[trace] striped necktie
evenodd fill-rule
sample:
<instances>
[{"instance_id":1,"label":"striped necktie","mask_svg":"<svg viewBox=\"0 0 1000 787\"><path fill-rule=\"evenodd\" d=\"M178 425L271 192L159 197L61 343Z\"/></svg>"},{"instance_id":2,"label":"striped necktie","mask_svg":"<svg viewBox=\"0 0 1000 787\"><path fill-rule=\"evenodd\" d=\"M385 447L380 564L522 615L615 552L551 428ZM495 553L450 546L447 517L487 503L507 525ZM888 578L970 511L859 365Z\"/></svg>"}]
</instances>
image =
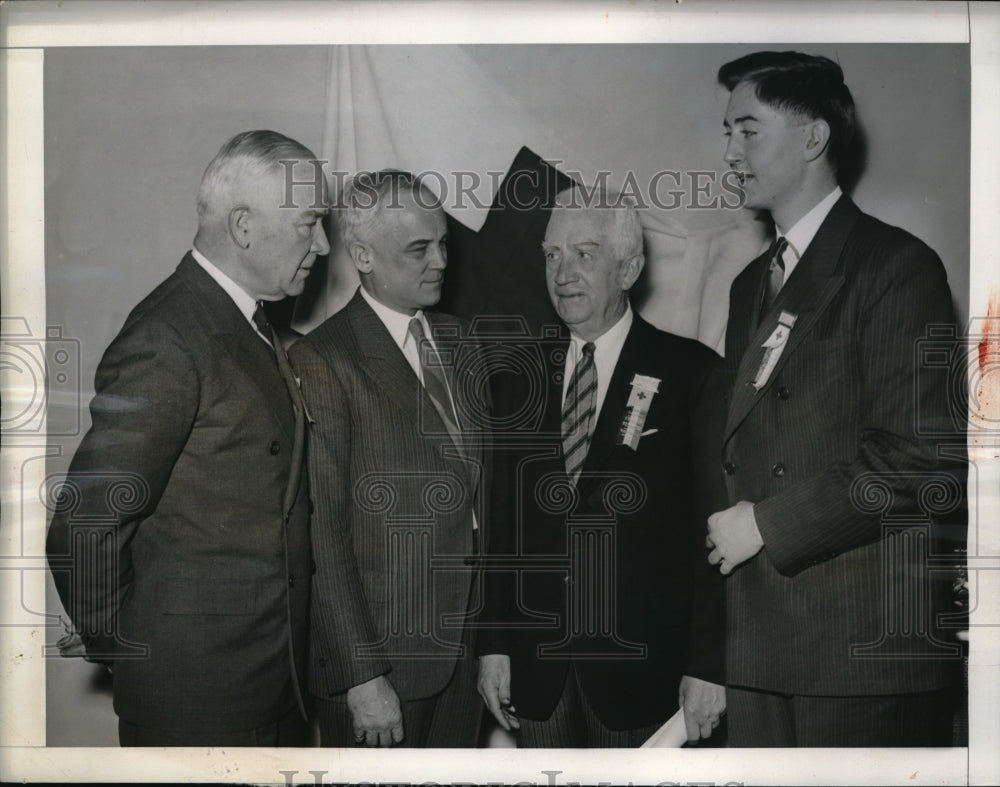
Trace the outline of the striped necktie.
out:
<instances>
[{"instance_id":1,"label":"striped necktie","mask_svg":"<svg viewBox=\"0 0 1000 787\"><path fill-rule=\"evenodd\" d=\"M415 316L409 323L409 331L416 343L420 368L422 373L424 387L456 446L461 446L461 432L459 428L452 398L438 354L432 343L426 340L422 322Z\"/></svg>"},{"instance_id":2,"label":"striped necktie","mask_svg":"<svg viewBox=\"0 0 1000 787\"><path fill-rule=\"evenodd\" d=\"M562 413L562 439L566 472L571 482L575 485L587 455L590 441L590 428L596 408L597 376L594 360L595 345L591 342L584 344L582 354L576 366L567 391Z\"/></svg>"}]
</instances>

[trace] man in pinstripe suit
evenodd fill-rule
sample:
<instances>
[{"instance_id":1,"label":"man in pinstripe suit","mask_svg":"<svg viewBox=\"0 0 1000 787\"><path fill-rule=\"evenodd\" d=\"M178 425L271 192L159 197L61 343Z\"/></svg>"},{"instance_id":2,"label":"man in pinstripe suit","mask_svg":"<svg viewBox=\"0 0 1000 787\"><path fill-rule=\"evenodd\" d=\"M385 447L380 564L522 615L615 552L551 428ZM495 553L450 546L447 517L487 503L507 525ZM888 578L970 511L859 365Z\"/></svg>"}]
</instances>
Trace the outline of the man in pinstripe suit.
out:
<instances>
[{"instance_id":1,"label":"man in pinstripe suit","mask_svg":"<svg viewBox=\"0 0 1000 787\"><path fill-rule=\"evenodd\" d=\"M941 425L949 420L947 390L917 371L915 349L931 325L954 322L946 273L937 255L913 235L863 214L837 185L856 124L853 101L839 66L828 59L789 52L758 52L722 66L718 79L731 93L724 123L729 139L724 157L742 182L748 208L769 211L778 237L770 250L753 261L732 284L726 350L731 385L721 459L732 506L709 517L709 558L728 578L727 687L731 746L910 746L947 744L946 688L951 680L957 648L933 628L943 589L927 568L926 539L938 515L961 510L962 482L954 464L918 426L918 411ZM934 486L948 492L930 508L925 491ZM889 526L892 517L903 517L911 526Z\"/></svg>"},{"instance_id":2,"label":"man in pinstripe suit","mask_svg":"<svg viewBox=\"0 0 1000 787\"><path fill-rule=\"evenodd\" d=\"M291 353L314 424L310 436L310 478L314 510L312 530L316 568L313 585L308 686L318 705L322 745L472 746L476 743L481 709L475 692L470 633L463 620L474 598L473 577L482 484L482 447L470 436L483 422L485 403L474 398L479 353L456 318L424 311L439 301L446 262L446 218L436 198L411 174L391 170L360 174L345 186L337 218L342 238L360 275L361 287L347 306L295 345Z\"/></svg>"}]
</instances>

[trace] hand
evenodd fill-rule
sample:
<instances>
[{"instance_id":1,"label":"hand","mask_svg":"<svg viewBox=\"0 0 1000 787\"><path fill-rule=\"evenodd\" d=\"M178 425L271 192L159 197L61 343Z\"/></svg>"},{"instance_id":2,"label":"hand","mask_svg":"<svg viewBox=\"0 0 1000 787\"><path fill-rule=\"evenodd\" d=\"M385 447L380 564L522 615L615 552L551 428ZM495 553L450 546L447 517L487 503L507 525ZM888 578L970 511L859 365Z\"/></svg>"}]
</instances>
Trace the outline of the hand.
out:
<instances>
[{"instance_id":1,"label":"hand","mask_svg":"<svg viewBox=\"0 0 1000 787\"><path fill-rule=\"evenodd\" d=\"M504 730L519 729L519 723L516 717L516 709L511 705L510 690L510 660L508 655L492 654L480 657L479 664L478 690L487 707Z\"/></svg>"},{"instance_id":2,"label":"hand","mask_svg":"<svg viewBox=\"0 0 1000 787\"><path fill-rule=\"evenodd\" d=\"M682 676L679 688L679 704L683 711L688 740L693 742L711 736L712 732L718 725L726 707L725 687L689 676Z\"/></svg>"},{"instance_id":3,"label":"hand","mask_svg":"<svg viewBox=\"0 0 1000 787\"><path fill-rule=\"evenodd\" d=\"M709 564L718 565L722 574L727 575L739 565L756 555L764 545L755 520L753 504L746 501L740 501L735 505L723 511L712 514L708 519L708 533L705 544L712 549L708 557Z\"/></svg>"},{"instance_id":4,"label":"hand","mask_svg":"<svg viewBox=\"0 0 1000 787\"><path fill-rule=\"evenodd\" d=\"M380 676L349 689L347 693L347 703L352 716L355 742L371 747L387 747L404 739L403 719L398 697L391 684L385 676Z\"/></svg>"}]
</instances>

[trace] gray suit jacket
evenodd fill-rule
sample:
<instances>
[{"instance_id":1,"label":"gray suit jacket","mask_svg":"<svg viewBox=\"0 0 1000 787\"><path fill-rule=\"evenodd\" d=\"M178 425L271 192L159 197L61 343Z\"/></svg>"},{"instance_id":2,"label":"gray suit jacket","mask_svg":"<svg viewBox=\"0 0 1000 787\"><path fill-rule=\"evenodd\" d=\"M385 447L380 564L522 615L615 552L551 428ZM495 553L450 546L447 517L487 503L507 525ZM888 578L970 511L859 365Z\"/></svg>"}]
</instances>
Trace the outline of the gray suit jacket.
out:
<instances>
[{"instance_id":1,"label":"gray suit jacket","mask_svg":"<svg viewBox=\"0 0 1000 787\"><path fill-rule=\"evenodd\" d=\"M461 451L455 446L414 372L384 326L358 292L346 307L293 346L290 355L314 422L310 432L310 476L315 507L312 533L317 570L314 578L309 666L310 693L326 699L386 672L402 700L430 697L447 686L461 651L460 642L474 574L473 510L482 524L483 450L474 433L485 425L481 417L487 405L473 394L478 348L463 339L460 321L445 315L427 313L450 380L460 420L471 437Z\"/></svg>"},{"instance_id":2,"label":"gray suit jacket","mask_svg":"<svg viewBox=\"0 0 1000 787\"><path fill-rule=\"evenodd\" d=\"M134 309L97 368L91 426L74 457L49 530L47 552L58 592L94 659L114 661L114 704L120 717L139 726L212 732L244 730L271 724L303 701L298 690L304 665L310 566L303 430L272 353L229 297L189 254L172 274Z\"/></svg>"}]
</instances>

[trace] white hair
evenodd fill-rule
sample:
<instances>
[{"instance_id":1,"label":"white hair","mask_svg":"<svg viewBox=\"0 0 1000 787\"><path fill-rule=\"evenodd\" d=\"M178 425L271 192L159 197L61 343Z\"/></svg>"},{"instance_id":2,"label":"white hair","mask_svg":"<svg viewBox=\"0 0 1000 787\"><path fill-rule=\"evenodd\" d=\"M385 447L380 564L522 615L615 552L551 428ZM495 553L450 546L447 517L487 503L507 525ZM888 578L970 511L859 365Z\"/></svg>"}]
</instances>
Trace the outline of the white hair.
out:
<instances>
[{"instance_id":1,"label":"white hair","mask_svg":"<svg viewBox=\"0 0 1000 787\"><path fill-rule=\"evenodd\" d=\"M609 235L609 239L618 261L623 261L635 255L643 253L643 241L642 228L636 207L632 201L618 192L596 186L591 189L574 184L556 194L552 210L613 211L614 221Z\"/></svg>"}]
</instances>

